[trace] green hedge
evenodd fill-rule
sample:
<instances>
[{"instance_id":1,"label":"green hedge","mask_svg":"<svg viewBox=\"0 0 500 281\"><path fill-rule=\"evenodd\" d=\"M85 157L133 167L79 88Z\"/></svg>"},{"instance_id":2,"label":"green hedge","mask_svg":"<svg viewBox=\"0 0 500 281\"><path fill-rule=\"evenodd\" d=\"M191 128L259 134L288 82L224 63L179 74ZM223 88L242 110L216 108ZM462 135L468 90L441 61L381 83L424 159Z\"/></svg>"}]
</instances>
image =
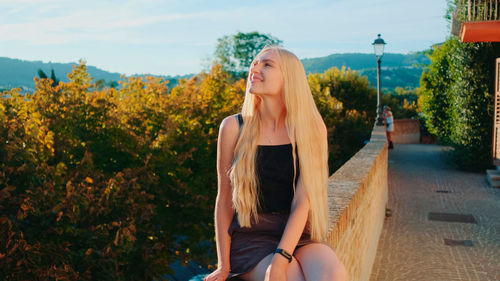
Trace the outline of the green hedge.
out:
<instances>
[{"instance_id":1,"label":"green hedge","mask_svg":"<svg viewBox=\"0 0 500 281\"><path fill-rule=\"evenodd\" d=\"M441 142L454 148L449 154L451 162L459 168L470 170L483 170L491 165L491 154L493 122L493 106L495 59L500 56L500 43L461 43L458 38L453 37L449 39L441 46L435 48L430 55L432 62L422 76L421 83L421 93L420 106L427 120L426 124L430 132L438 136Z\"/></svg>"}]
</instances>

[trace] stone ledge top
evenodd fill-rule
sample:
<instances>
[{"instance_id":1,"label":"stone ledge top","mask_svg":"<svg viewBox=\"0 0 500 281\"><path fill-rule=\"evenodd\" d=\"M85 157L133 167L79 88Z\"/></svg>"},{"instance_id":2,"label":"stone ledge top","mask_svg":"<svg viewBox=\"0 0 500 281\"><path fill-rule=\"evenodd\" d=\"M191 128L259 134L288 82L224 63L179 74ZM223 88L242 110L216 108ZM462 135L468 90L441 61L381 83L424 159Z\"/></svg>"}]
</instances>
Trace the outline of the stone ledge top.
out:
<instances>
[{"instance_id":1,"label":"stone ledge top","mask_svg":"<svg viewBox=\"0 0 500 281\"><path fill-rule=\"evenodd\" d=\"M370 141L341 167L335 173L330 176L328 183L328 191L329 213L330 219L329 224L329 228L338 221L341 216L362 184L372 168L381 152L385 149L387 142L385 132L385 126L376 126L375 124Z\"/></svg>"}]
</instances>

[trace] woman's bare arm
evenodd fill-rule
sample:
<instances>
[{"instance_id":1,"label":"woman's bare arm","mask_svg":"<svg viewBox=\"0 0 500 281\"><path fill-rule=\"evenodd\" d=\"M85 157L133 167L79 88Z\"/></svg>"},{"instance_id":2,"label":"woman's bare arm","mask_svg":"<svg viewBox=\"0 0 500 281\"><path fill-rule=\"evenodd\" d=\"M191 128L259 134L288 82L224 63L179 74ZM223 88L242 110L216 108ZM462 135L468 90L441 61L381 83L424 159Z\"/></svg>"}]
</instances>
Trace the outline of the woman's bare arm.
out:
<instances>
[{"instance_id":1,"label":"woman's bare arm","mask_svg":"<svg viewBox=\"0 0 500 281\"><path fill-rule=\"evenodd\" d=\"M307 221L310 203L299 176L299 182L297 185L295 195L292 204L291 213L287 222L285 229L278 247L292 254L301 236ZM275 254L272 259L269 267L267 268L266 273L265 281L286 281L286 273L289 262L285 257L280 254Z\"/></svg>"},{"instance_id":2,"label":"woman's bare arm","mask_svg":"<svg viewBox=\"0 0 500 281\"><path fill-rule=\"evenodd\" d=\"M304 230L307 220L309 211L310 203L309 199L299 178L294 198L292 202L291 212L288 220L281 240L277 248L283 249L289 253L292 254Z\"/></svg>"},{"instance_id":3,"label":"woman's bare arm","mask_svg":"<svg viewBox=\"0 0 500 281\"><path fill-rule=\"evenodd\" d=\"M289 253L292 254L295 249L302 234L307 221L310 207L310 201L306 191L304 187L300 175L296 188L295 194L293 199L291 208L291 212L281 239L278 248L283 249ZM327 132L326 128L323 123L321 127L321 131L322 137L327 138ZM277 255L281 261L287 261L281 255Z\"/></svg>"},{"instance_id":4,"label":"woman's bare arm","mask_svg":"<svg viewBox=\"0 0 500 281\"><path fill-rule=\"evenodd\" d=\"M229 116L224 119L220 126L217 150L217 163L218 185L218 192L215 207L215 227L218 262L218 267L229 273L230 267L229 257L230 253L230 237L228 233L228 229L234 215L234 209L232 201L232 187L229 176L230 169L234 158L234 149L237 141L239 130L238 122L234 116Z\"/></svg>"}]
</instances>

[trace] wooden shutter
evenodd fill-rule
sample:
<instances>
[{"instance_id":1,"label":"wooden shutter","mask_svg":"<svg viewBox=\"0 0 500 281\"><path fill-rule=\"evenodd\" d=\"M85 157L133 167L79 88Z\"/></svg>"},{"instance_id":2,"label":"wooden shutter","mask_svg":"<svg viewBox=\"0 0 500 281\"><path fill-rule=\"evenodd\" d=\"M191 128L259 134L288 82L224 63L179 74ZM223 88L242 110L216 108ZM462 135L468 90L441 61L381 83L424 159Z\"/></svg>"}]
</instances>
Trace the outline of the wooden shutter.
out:
<instances>
[{"instance_id":1,"label":"wooden shutter","mask_svg":"<svg viewBox=\"0 0 500 281\"><path fill-rule=\"evenodd\" d=\"M496 58L495 89L495 95L494 118L494 122L493 143L493 164L500 167L500 58Z\"/></svg>"}]
</instances>

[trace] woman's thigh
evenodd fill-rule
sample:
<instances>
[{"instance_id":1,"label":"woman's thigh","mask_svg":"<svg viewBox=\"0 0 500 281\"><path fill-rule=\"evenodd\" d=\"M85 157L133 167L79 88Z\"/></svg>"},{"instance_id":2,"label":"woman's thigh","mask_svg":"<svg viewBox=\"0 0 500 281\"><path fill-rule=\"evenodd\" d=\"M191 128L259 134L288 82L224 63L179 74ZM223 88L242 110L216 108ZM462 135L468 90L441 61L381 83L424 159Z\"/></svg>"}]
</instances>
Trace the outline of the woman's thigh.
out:
<instances>
[{"instance_id":1,"label":"woman's thigh","mask_svg":"<svg viewBox=\"0 0 500 281\"><path fill-rule=\"evenodd\" d=\"M321 243L313 243L301 247L295 251L295 256L299 263L305 278L308 281L317 281L321 280L336 281L348 281L348 275L344 266L330 247Z\"/></svg>"},{"instance_id":2,"label":"woman's thigh","mask_svg":"<svg viewBox=\"0 0 500 281\"><path fill-rule=\"evenodd\" d=\"M266 272L273 258L274 254L270 254L263 259L249 272L241 276L242 279L250 281L263 281L265 278ZM296 259L293 259L291 263L288 265L287 272L287 281L305 281L304 277L299 264Z\"/></svg>"}]
</instances>

